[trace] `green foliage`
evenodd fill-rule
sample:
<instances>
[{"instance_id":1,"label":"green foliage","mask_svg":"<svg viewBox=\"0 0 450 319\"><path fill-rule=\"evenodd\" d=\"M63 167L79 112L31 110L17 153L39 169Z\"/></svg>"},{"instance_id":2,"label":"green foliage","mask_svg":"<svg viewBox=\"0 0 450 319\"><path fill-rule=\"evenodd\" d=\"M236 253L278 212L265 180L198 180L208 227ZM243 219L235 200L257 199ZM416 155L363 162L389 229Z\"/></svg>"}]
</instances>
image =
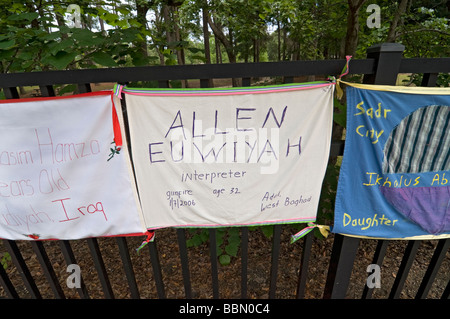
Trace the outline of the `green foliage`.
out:
<instances>
[{"instance_id":1,"label":"green foliage","mask_svg":"<svg viewBox=\"0 0 450 319\"><path fill-rule=\"evenodd\" d=\"M231 261L231 257L237 257L240 243L239 228L216 228L216 245L217 255L219 262L223 265L228 265ZM187 241L187 247L197 247L205 243L209 242L209 229L189 229L189 232L194 235Z\"/></svg>"},{"instance_id":2,"label":"green foliage","mask_svg":"<svg viewBox=\"0 0 450 319\"><path fill-rule=\"evenodd\" d=\"M400 18L400 22L395 33L396 35L395 42L405 45L404 57L448 57L450 54L450 47L444 44L449 42L450 33L449 30L449 10L444 2L431 0L429 1L412 1L407 10ZM367 48L372 45L386 41L386 37L397 9L398 2L383 0L376 2L381 8L381 28L369 29L365 23L366 15L360 14L360 23L362 26L357 54L358 57L365 57Z\"/></svg>"},{"instance_id":3,"label":"green foliage","mask_svg":"<svg viewBox=\"0 0 450 319\"><path fill-rule=\"evenodd\" d=\"M142 39L141 26L131 15L131 8L116 1L103 2L103 4L114 4L118 13L111 13L101 7L91 7L84 2L80 2L84 19L84 28L70 28L64 20L65 8L62 3L55 5L42 1L39 6L32 1L27 1L22 5L15 4L10 7L6 6L0 10L0 17L8 17L0 20L0 27L2 31L0 35L0 72L26 72L56 69L58 70L67 69L101 67L115 67L125 64L131 59L135 65L145 65L150 63L150 59L137 55L139 49L132 45ZM106 30L93 31L92 18L101 19L113 28Z\"/></svg>"},{"instance_id":4,"label":"green foliage","mask_svg":"<svg viewBox=\"0 0 450 319\"><path fill-rule=\"evenodd\" d=\"M93 2L85 0L63 1L22 1L4 0L0 9L0 73L104 67L139 66L163 63L167 65L190 63L206 63L208 54L226 62L225 51L231 50L239 61L265 61L302 59L342 58L343 44L346 34L346 23L349 3L345 0L332 1L296 0L257 0L253 1L231 0L190 0L171 2L161 0L151 1L134 0L128 3L117 0L101 0ZM405 57L441 57L450 55L450 47L442 44L449 42L448 9L441 0L413 1L399 19L394 41L405 44ZM370 29L366 23L369 13L365 12L366 4L361 7L359 13L359 43L354 58L365 58L367 47L385 40L398 8L398 2L381 0L377 2L381 9L381 27ZM224 44L212 35L210 39L211 53L205 51L201 16L205 11L233 47L224 50ZM81 28L69 27L67 7L69 3L80 6Z\"/></svg>"},{"instance_id":5,"label":"green foliage","mask_svg":"<svg viewBox=\"0 0 450 319\"><path fill-rule=\"evenodd\" d=\"M339 125L344 128L346 127L346 116L347 110L345 102L343 105L337 98L334 98L334 103L335 111L333 114L333 120Z\"/></svg>"},{"instance_id":6,"label":"green foliage","mask_svg":"<svg viewBox=\"0 0 450 319\"><path fill-rule=\"evenodd\" d=\"M411 10L407 15L408 23L403 24L399 30L402 42L405 46L405 56L410 57L441 57L450 55L450 47L444 43L448 44L450 36L449 23L450 21L447 8L447 15L443 14L446 7L441 7L439 11L435 9L423 7L419 7ZM434 8L440 8L437 3Z\"/></svg>"},{"instance_id":7,"label":"green foliage","mask_svg":"<svg viewBox=\"0 0 450 319\"><path fill-rule=\"evenodd\" d=\"M423 74L418 74L414 73L409 76L409 79L404 79L403 82L404 84L408 85L412 84L416 86L421 86L421 85L423 78ZM437 77L436 84L436 86L441 87L450 87L450 74L446 73L439 73Z\"/></svg>"},{"instance_id":8,"label":"green foliage","mask_svg":"<svg viewBox=\"0 0 450 319\"><path fill-rule=\"evenodd\" d=\"M216 236L216 248L218 261L225 266L231 263L233 258L238 256L239 250L241 244L240 231L238 227L215 228ZM200 228L192 228L187 230L191 235L187 242L187 248L197 247L209 242L209 230ZM273 233L273 226L257 226L249 228L252 230L260 230L266 237L270 238Z\"/></svg>"},{"instance_id":9,"label":"green foliage","mask_svg":"<svg viewBox=\"0 0 450 319\"><path fill-rule=\"evenodd\" d=\"M6 270L11 261L11 257L9 253L5 252L6 253L3 253L1 257L0 262L3 268Z\"/></svg>"}]
</instances>

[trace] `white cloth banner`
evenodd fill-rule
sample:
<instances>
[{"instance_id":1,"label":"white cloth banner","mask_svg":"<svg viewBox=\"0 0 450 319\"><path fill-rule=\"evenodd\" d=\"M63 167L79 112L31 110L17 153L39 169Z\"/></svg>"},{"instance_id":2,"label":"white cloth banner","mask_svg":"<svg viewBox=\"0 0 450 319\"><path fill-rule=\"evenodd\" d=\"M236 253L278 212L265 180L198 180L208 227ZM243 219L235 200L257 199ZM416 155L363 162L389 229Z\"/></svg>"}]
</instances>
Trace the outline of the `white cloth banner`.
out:
<instances>
[{"instance_id":1,"label":"white cloth banner","mask_svg":"<svg viewBox=\"0 0 450 319\"><path fill-rule=\"evenodd\" d=\"M168 227L211 227L308 222L315 222L322 183L328 160L332 126L333 98L334 84L325 82L292 85L230 89L165 89L137 89L122 87L116 91L124 93L127 109L134 167L144 217L148 230Z\"/></svg>"},{"instance_id":2,"label":"white cloth banner","mask_svg":"<svg viewBox=\"0 0 450 319\"><path fill-rule=\"evenodd\" d=\"M113 106L111 92L97 92L68 97L42 98L9 101L5 100L0 103L0 202L0 238L11 239L74 239L103 236L141 234L146 231L138 201L126 146L117 153L114 143L113 118Z\"/></svg>"}]
</instances>

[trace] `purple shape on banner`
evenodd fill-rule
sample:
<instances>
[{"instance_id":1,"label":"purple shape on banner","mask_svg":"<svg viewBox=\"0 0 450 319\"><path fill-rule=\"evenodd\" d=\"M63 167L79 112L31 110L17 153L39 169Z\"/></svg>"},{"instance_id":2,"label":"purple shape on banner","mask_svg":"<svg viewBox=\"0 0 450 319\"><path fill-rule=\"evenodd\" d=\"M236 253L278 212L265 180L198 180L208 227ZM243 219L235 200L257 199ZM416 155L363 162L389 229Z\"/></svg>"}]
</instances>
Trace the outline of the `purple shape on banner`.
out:
<instances>
[{"instance_id":1,"label":"purple shape on banner","mask_svg":"<svg viewBox=\"0 0 450 319\"><path fill-rule=\"evenodd\" d=\"M401 188L380 187L380 191L391 205L399 212L420 226L426 231L431 234L437 234L450 231L450 186L445 187L423 187Z\"/></svg>"}]
</instances>

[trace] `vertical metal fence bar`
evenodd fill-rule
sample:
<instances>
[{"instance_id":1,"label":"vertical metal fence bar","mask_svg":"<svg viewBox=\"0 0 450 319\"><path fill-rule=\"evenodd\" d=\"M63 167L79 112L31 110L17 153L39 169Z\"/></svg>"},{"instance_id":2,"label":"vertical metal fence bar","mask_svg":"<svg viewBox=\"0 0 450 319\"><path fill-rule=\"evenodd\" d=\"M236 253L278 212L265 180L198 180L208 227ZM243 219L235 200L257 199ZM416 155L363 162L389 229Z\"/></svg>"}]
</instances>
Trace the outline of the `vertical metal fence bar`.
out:
<instances>
[{"instance_id":1,"label":"vertical metal fence bar","mask_svg":"<svg viewBox=\"0 0 450 319\"><path fill-rule=\"evenodd\" d=\"M271 268L270 277L269 298L274 300L276 293L276 287L278 271L279 259L280 250L281 232L282 226L282 224L274 225L272 248Z\"/></svg>"},{"instance_id":2,"label":"vertical metal fence bar","mask_svg":"<svg viewBox=\"0 0 450 319\"><path fill-rule=\"evenodd\" d=\"M429 291L437 274L439 269L442 262L446 256L447 251L450 246L450 239L440 239L431 260L428 268L422 280L421 284L415 297L417 299L422 299L426 298Z\"/></svg>"},{"instance_id":3,"label":"vertical metal fence bar","mask_svg":"<svg viewBox=\"0 0 450 319\"><path fill-rule=\"evenodd\" d=\"M213 294L213 298L218 299L219 297L219 292L218 271L217 251L216 240L216 229L210 227L209 232L209 248L210 254L211 268L212 282Z\"/></svg>"},{"instance_id":4,"label":"vertical metal fence bar","mask_svg":"<svg viewBox=\"0 0 450 319\"><path fill-rule=\"evenodd\" d=\"M55 96L55 92L53 86L51 85L46 85L44 86L39 86L41 93L42 96L45 97Z\"/></svg>"},{"instance_id":5,"label":"vertical metal fence bar","mask_svg":"<svg viewBox=\"0 0 450 319\"><path fill-rule=\"evenodd\" d=\"M162 273L158 254L156 239L153 241L148 243L149 250L151 263L152 264L153 274L157 291L158 297L161 299L165 299L166 297L164 285L162 277Z\"/></svg>"},{"instance_id":6,"label":"vertical metal fence bar","mask_svg":"<svg viewBox=\"0 0 450 319\"><path fill-rule=\"evenodd\" d=\"M339 234L336 234L331 257L324 294L324 298L345 298L347 289L349 284L354 262L359 244L359 239L352 237L345 237ZM367 49L367 58L376 59L374 74L364 74L363 83L368 84L374 84L395 85L400 67L403 52L405 48L403 45L395 43L382 43L371 47Z\"/></svg>"},{"instance_id":7,"label":"vertical metal fence bar","mask_svg":"<svg viewBox=\"0 0 450 319\"><path fill-rule=\"evenodd\" d=\"M404 253L404 255L396 277L392 288L388 299L397 299L400 295L405 282L419 246L420 246L421 242L416 240L411 240L408 244Z\"/></svg>"},{"instance_id":8,"label":"vertical metal fence bar","mask_svg":"<svg viewBox=\"0 0 450 319\"><path fill-rule=\"evenodd\" d=\"M303 299L305 295L306 285L308 273L309 266L309 262L313 240L314 235L312 231L304 237L303 242L303 248L300 268L299 271L297 290L296 297L298 299Z\"/></svg>"},{"instance_id":9,"label":"vertical metal fence bar","mask_svg":"<svg viewBox=\"0 0 450 319\"><path fill-rule=\"evenodd\" d=\"M349 284L354 262L359 244L359 238L347 237L336 233L334 240L328 273L323 298L326 299L344 299L346 295L347 289Z\"/></svg>"},{"instance_id":10,"label":"vertical metal fence bar","mask_svg":"<svg viewBox=\"0 0 450 319\"><path fill-rule=\"evenodd\" d=\"M433 87L436 86L438 75L437 73L424 73L423 76L421 86L429 87Z\"/></svg>"},{"instance_id":11,"label":"vertical metal fence bar","mask_svg":"<svg viewBox=\"0 0 450 319\"><path fill-rule=\"evenodd\" d=\"M241 227L241 298L246 300L248 291L248 235L249 227ZM245 87L251 86L251 77L242 77L242 86Z\"/></svg>"},{"instance_id":12,"label":"vertical metal fence bar","mask_svg":"<svg viewBox=\"0 0 450 319\"><path fill-rule=\"evenodd\" d=\"M283 79L283 83L285 84L289 84L294 82L294 77L292 76L285 76Z\"/></svg>"},{"instance_id":13,"label":"vertical metal fence bar","mask_svg":"<svg viewBox=\"0 0 450 319\"><path fill-rule=\"evenodd\" d=\"M80 83L77 85L78 91L78 93L87 93L92 91L91 88L91 87L90 83Z\"/></svg>"},{"instance_id":14,"label":"vertical metal fence bar","mask_svg":"<svg viewBox=\"0 0 450 319\"><path fill-rule=\"evenodd\" d=\"M247 286L248 272L248 231L249 231L248 227L242 227L241 230L241 298L246 300L247 296L247 292L248 284Z\"/></svg>"},{"instance_id":15,"label":"vertical metal fence bar","mask_svg":"<svg viewBox=\"0 0 450 319\"><path fill-rule=\"evenodd\" d=\"M373 259L372 264L376 264L380 266L381 266L386 253L387 248L389 243L389 241L385 240L379 240L377 244L376 250ZM373 291L373 288L369 288L366 284L363 290L362 299L370 299L372 295Z\"/></svg>"},{"instance_id":16,"label":"vertical metal fence bar","mask_svg":"<svg viewBox=\"0 0 450 319\"><path fill-rule=\"evenodd\" d=\"M170 88L169 81L165 80L159 80L158 83L159 88L169 88L169 86Z\"/></svg>"},{"instance_id":17,"label":"vertical metal fence bar","mask_svg":"<svg viewBox=\"0 0 450 319\"><path fill-rule=\"evenodd\" d=\"M8 298L13 299L17 299L20 297L19 296L10 279L7 274L3 266L4 265L0 265L0 283L6 293Z\"/></svg>"},{"instance_id":18,"label":"vertical metal fence bar","mask_svg":"<svg viewBox=\"0 0 450 319\"><path fill-rule=\"evenodd\" d=\"M395 85L399 71L403 52L405 48L402 44L394 43L382 43L369 47L367 50L367 58L373 58L376 60L374 74L365 74L363 80L364 83L368 84Z\"/></svg>"},{"instance_id":19,"label":"vertical metal fence bar","mask_svg":"<svg viewBox=\"0 0 450 319\"><path fill-rule=\"evenodd\" d=\"M179 228L177 230L177 237L181 262L183 278L183 280L185 291L185 295L187 299L191 299L192 298L192 294L190 274L188 260L187 246L186 244L185 229Z\"/></svg>"},{"instance_id":20,"label":"vertical metal fence bar","mask_svg":"<svg viewBox=\"0 0 450 319\"><path fill-rule=\"evenodd\" d=\"M212 87L212 79L200 79L200 87L203 88L207 88Z\"/></svg>"},{"instance_id":21,"label":"vertical metal fence bar","mask_svg":"<svg viewBox=\"0 0 450 319\"><path fill-rule=\"evenodd\" d=\"M31 274L15 241L9 240L4 240L4 244L11 256L12 260L24 282L25 285L31 297L35 299L42 299L41 295Z\"/></svg>"},{"instance_id":22,"label":"vertical metal fence bar","mask_svg":"<svg viewBox=\"0 0 450 319\"><path fill-rule=\"evenodd\" d=\"M450 299L450 280L449 280L445 289L441 297L441 299Z\"/></svg>"},{"instance_id":23,"label":"vertical metal fence bar","mask_svg":"<svg viewBox=\"0 0 450 319\"><path fill-rule=\"evenodd\" d=\"M4 240L5 245L7 248L10 254L14 264L18 267L18 270L28 290L33 298L40 298L40 294L29 271L24 262L23 258L18 249L16 244L12 241ZM12 285L12 284L5 272L2 272L2 285L4 286L5 290L10 298L20 298ZM8 87L3 89L6 99L20 99L19 92L17 87ZM14 256L10 253L17 250L18 256ZM22 265L26 267L23 271ZM4 270L2 266L2 270ZM31 280L31 282L28 281Z\"/></svg>"},{"instance_id":24,"label":"vertical metal fence bar","mask_svg":"<svg viewBox=\"0 0 450 319\"><path fill-rule=\"evenodd\" d=\"M54 294L57 299L65 299L64 293L60 285L57 277L49 259L42 242L40 241L31 241L31 245L34 251L43 270L45 276L50 285L51 288Z\"/></svg>"},{"instance_id":25,"label":"vertical metal fence bar","mask_svg":"<svg viewBox=\"0 0 450 319\"><path fill-rule=\"evenodd\" d=\"M114 299L114 294L108 277L103 259L101 255L100 249L96 238L88 238L87 243L91 253L93 259L94 265L96 269L106 298L109 299Z\"/></svg>"},{"instance_id":26,"label":"vertical metal fence bar","mask_svg":"<svg viewBox=\"0 0 450 319\"><path fill-rule=\"evenodd\" d=\"M136 280L135 275L128 248L127 241L125 237L117 237L116 239L124 268L125 273L129 286L132 299L139 299L140 296Z\"/></svg>"},{"instance_id":27,"label":"vertical metal fence bar","mask_svg":"<svg viewBox=\"0 0 450 319\"><path fill-rule=\"evenodd\" d=\"M213 299L219 299L219 291L218 268L217 248L216 243L216 229L212 228L209 231L209 248L211 267L212 284L213 294ZM201 88L208 88L212 86L212 79L200 79L200 84Z\"/></svg>"},{"instance_id":28,"label":"vertical metal fence bar","mask_svg":"<svg viewBox=\"0 0 450 319\"><path fill-rule=\"evenodd\" d=\"M66 263L68 266L72 264L77 264L73 251L68 240L62 240L58 242ZM89 299L89 294L84 282L82 275L81 274L80 281L80 287L76 289L78 293L81 299Z\"/></svg>"},{"instance_id":29,"label":"vertical metal fence bar","mask_svg":"<svg viewBox=\"0 0 450 319\"><path fill-rule=\"evenodd\" d=\"M7 88L3 88L5 95L6 99L19 99L19 97L20 97L18 92L17 87L9 87Z\"/></svg>"}]
</instances>

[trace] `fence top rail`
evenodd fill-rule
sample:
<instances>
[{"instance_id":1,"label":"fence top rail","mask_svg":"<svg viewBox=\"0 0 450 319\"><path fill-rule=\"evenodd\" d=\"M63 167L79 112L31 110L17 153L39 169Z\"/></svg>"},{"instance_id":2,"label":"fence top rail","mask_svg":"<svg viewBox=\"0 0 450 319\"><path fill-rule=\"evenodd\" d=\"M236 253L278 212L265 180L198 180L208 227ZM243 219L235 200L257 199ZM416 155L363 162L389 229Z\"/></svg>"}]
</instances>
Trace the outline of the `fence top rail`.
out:
<instances>
[{"instance_id":1,"label":"fence top rail","mask_svg":"<svg viewBox=\"0 0 450 319\"><path fill-rule=\"evenodd\" d=\"M332 60L294 61L247 63L221 64L178 65L170 66L156 66L128 67L49 71L10 73L0 74L0 88L21 86L66 84L94 83L117 82L122 83L134 81L156 81L198 79L231 78L242 78L272 76L279 76L332 75L336 76L340 74L346 62L344 59ZM351 61L350 74L374 74L375 59L360 59Z\"/></svg>"},{"instance_id":2,"label":"fence top rail","mask_svg":"<svg viewBox=\"0 0 450 319\"><path fill-rule=\"evenodd\" d=\"M450 57L445 58L416 58L402 59L400 65L399 73L450 73Z\"/></svg>"},{"instance_id":3,"label":"fence top rail","mask_svg":"<svg viewBox=\"0 0 450 319\"><path fill-rule=\"evenodd\" d=\"M338 75L339 75L345 63L344 59L332 60L294 61L226 64L212 64L132 67L88 69L13 73L0 74L0 87L7 87L41 85L68 84L114 82L149 81L182 80L189 79L232 78L238 78L272 76ZM450 72L450 58L412 58L401 60L400 73L443 73ZM360 59L351 61L349 74L374 74L375 64L375 59Z\"/></svg>"}]
</instances>

